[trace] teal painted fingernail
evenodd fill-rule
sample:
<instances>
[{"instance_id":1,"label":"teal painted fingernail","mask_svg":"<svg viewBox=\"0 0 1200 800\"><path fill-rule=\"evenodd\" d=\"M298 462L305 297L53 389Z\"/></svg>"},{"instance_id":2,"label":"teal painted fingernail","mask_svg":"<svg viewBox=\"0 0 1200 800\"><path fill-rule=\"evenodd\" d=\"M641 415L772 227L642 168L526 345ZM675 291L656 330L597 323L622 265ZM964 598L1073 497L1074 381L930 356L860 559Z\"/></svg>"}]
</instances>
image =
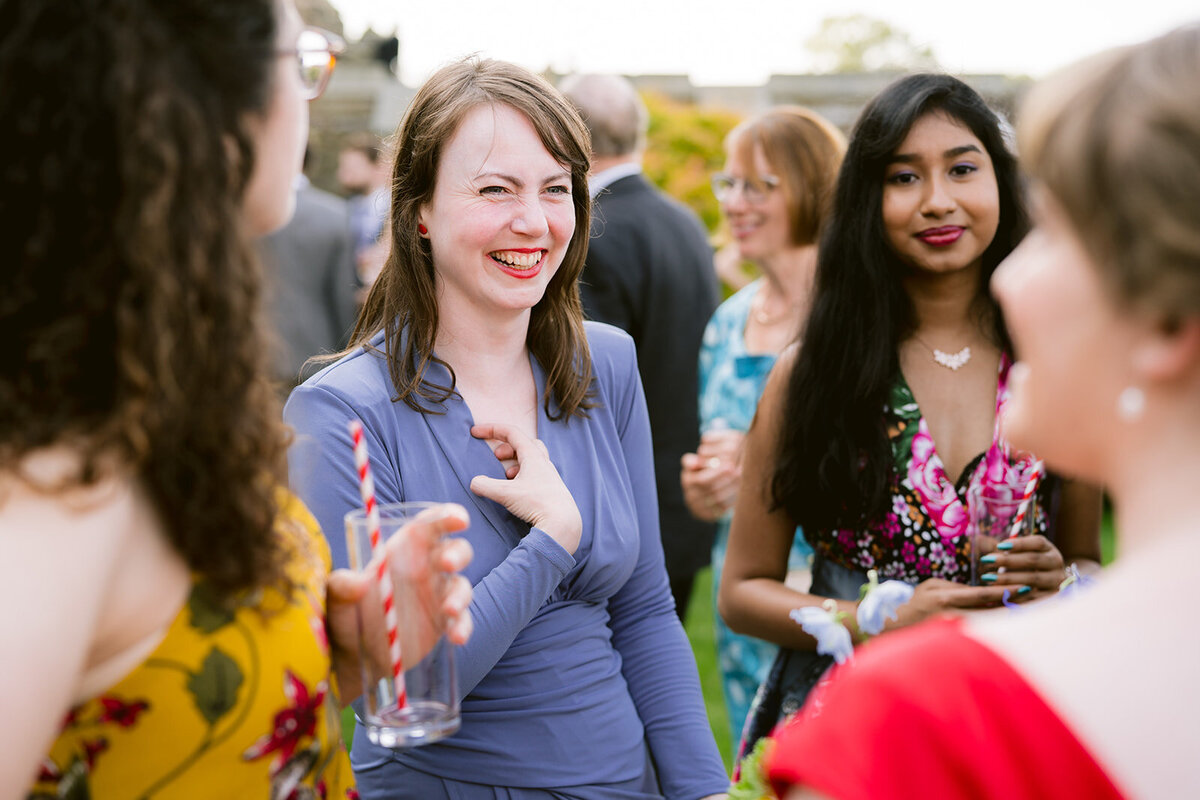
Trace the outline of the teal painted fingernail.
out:
<instances>
[{"instance_id":1,"label":"teal painted fingernail","mask_svg":"<svg viewBox=\"0 0 1200 800\"><path fill-rule=\"evenodd\" d=\"M1029 593L1033 590L1030 586L1026 585L1019 588L1016 593L1018 595L1024 595Z\"/></svg>"},{"instance_id":2,"label":"teal painted fingernail","mask_svg":"<svg viewBox=\"0 0 1200 800\"><path fill-rule=\"evenodd\" d=\"M979 559L980 563L991 564L997 562L998 558L996 554L992 553L984 556Z\"/></svg>"},{"instance_id":3,"label":"teal painted fingernail","mask_svg":"<svg viewBox=\"0 0 1200 800\"><path fill-rule=\"evenodd\" d=\"M1014 544L1011 540L1006 540L997 544L996 549L998 550L1007 551L1012 549Z\"/></svg>"},{"instance_id":4,"label":"teal painted fingernail","mask_svg":"<svg viewBox=\"0 0 1200 800\"><path fill-rule=\"evenodd\" d=\"M998 575L994 573L989 573L981 576L981 581L987 583L994 583L998 579Z\"/></svg>"}]
</instances>

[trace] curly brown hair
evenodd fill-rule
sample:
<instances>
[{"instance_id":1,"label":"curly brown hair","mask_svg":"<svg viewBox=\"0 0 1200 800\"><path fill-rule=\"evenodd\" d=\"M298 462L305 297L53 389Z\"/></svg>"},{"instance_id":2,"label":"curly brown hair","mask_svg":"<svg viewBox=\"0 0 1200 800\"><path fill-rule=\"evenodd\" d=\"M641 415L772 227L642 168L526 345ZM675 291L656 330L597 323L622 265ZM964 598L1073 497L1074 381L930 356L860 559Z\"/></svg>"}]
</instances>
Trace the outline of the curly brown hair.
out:
<instances>
[{"instance_id":1,"label":"curly brown hair","mask_svg":"<svg viewBox=\"0 0 1200 800\"><path fill-rule=\"evenodd\" d=\"M255 161L248 124L269 106L277 24L275 0L6 0L0 3L0 118L0 176L0 215L8 231L8 262L0 274L0 470L22 477L26 456L49 446L67 445L80 455L81 468L64 485L38 487L54 492L124 473L133 475L151 501L172 544L190 566L226 597L254 587L285 584L282 550L274 530L284 472L285 431L263 367L258 315L260 274L242 216L241 199Z\"/></svg>"},{"instance_id":2,"label":"curly brown hair","mask_svg":"<svg viewBox=\"0 0 1200 800\"><path fill-rule=\"evenodd\" d=\"M391 247L386 266L370 291L351 338L351 349L366 345L382 329L390 358L390 375L401 400L416 410L428 413L453 393L454 371L433 354L438 328L436 277L429 243L416 232L420 208L432 199L441 153L469 111L483 104L508 105L528 118L549 153L570 170L576 227L561 266L549 283L541 301L532 309L526 343L547 372L544 406L551 420L581 415L591 406L592 371L578 287L588 243L591 204L587 183L590 160L589 133L574 108L548 81L520 67L497 60L470 58L441 68L424 84L412 102L396 134L391 204ZM434 385L424 378L431 361L450 368L451 386Z\"/></svg>"}]
</instances>

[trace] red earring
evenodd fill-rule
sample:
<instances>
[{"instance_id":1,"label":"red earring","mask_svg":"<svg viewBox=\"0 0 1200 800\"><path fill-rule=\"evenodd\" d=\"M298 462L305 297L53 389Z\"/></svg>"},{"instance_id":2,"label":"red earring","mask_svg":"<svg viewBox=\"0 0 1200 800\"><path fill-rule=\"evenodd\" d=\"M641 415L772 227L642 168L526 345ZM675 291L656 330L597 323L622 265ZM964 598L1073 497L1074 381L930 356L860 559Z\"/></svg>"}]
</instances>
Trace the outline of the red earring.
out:
<instances>
[{"instance_id":1,"label":"red earring","mask_svg":"<svg viewBox=\"0 0 1200 800\"><path fill-rule=\"evenodd\" d=\"M417 227L418 227L418 232L422 235L428 234L428 228L423 224L419 223Z\"/></svg>"}]
</instances>

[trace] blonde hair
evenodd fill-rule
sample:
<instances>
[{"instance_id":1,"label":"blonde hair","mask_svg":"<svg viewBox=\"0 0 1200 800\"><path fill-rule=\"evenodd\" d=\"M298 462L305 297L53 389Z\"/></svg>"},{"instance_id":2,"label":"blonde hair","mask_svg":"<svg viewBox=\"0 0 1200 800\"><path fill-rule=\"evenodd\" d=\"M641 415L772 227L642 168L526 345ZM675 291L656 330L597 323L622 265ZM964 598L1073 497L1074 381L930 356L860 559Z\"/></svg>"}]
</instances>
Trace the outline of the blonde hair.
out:
<instances>
[{"instance_id":1,"label":"blonde hair","mask_svg":"<svg viewBox=\"0 0 1200 800\"><path fill-rule=\"evenodd\" d=\"M1172 318L1200 314L1200 25L1193 24L1140 44L1108 51L1069 67L1038 85L1025 102L1017 128L1023 163L1062 208L1115 296L1138 309Z\"/></svg>"},{"instance_id":2,"label":"blonde hair","mask_svg":"<svg viewBox=\"0 0 1200 800\"><path fill-rule=\"evenodd\" d=\"M801 106L779 106L738 125L727 135L726 146L730 159L747 166L753 164L754 147L761 147L766 160L778 174L787 204L792 245L806 245L815 243L831 207L837 176L846 148L846 138L834 125L817 113Z\"/></svg>"}]
</instances>

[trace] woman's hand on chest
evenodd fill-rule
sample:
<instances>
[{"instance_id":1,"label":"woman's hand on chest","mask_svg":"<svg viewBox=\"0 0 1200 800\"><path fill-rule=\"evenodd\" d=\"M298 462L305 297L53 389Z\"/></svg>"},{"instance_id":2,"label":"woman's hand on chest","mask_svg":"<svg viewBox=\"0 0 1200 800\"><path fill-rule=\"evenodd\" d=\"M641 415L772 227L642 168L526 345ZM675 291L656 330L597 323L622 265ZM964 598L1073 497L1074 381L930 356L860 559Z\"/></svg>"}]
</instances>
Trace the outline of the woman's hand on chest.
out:
<instances>
[{"instance_id":1,"label":"woman's hand on chest","mask_svg":"<svg viewBox=\"0 0 1200 800\"><path fill-rule=\"evenodd\" d=\"M582 531L582 520L576 503L550 459L548 450L542 441L530 437L515 426L498 423L475 424L471 429L472 436L495 444L492 451L505 468L506 480L477 475L471 480L470 489L477 494L501 504L512 514L545 532L569 553L574 555L579 545Z\"/></svg>"}]
</instances>

